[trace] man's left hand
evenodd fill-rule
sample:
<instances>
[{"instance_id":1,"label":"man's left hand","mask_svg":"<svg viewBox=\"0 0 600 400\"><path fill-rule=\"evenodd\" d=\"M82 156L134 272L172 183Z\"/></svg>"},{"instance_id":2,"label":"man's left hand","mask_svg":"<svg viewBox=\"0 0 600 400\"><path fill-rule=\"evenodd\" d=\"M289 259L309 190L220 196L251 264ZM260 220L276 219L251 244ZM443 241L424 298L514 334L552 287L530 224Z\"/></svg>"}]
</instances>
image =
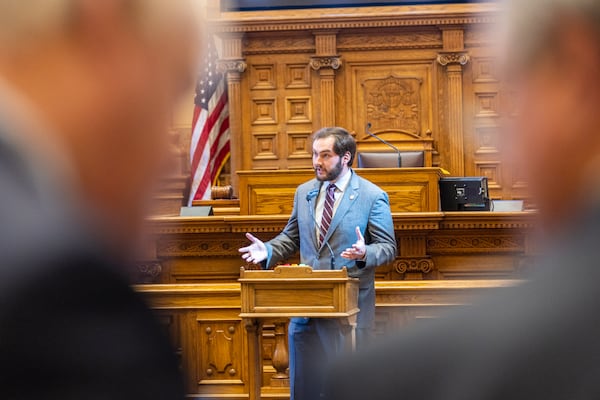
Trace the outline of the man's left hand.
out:
<instances>
[{"instance_id":1,"label":"man's left hand","mask_svg":"<svg viewBox=\"0 0 600 400\"><path fill-rule=\"evenodd\" d=\"M366 247L364 238L361 233L360 229L357 225L356 230L357 240L352 246L352 247L345 250L340 254L343 258L357 260L364 260L366 253Z\"/></svg>"}]
</instances>

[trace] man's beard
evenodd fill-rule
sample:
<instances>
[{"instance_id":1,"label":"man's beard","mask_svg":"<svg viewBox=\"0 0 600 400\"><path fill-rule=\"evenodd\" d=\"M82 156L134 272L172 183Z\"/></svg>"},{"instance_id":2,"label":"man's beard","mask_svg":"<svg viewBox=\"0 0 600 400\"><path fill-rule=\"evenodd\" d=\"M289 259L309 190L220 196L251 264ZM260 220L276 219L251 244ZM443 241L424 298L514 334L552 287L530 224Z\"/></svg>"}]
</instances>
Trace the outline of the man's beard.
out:
<instances>
[{"instance_id":1,"label":"man's beard","mask_svg":"<svg viewBox=\"0 0 600 400\"><path fill-rule=\"evenodd\" d=\"M326 173L325 177L322 178L317 175L316 178L320 181L333 181L337 179L341 173L343 168L342 165L342 160L341 157L337 165L332 169Z\"/></svg>"}]
</instances>

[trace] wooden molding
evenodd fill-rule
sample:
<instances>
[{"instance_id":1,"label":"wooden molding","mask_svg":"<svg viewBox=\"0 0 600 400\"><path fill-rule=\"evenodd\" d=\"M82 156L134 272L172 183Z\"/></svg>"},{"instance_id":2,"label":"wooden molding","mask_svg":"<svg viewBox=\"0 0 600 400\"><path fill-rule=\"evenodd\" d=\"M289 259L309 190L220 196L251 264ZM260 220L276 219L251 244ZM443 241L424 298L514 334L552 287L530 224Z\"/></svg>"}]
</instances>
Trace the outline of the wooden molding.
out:
<instances>
[{"instance_id":1,"label":"wooden molding","mask_svg":"<svg viewBox=\"0 0 600 400\"><path fill-rule=\"evenodd\" d=\"M255 13L251 12L232 12L222 13L219 19L208 21L212 29L217 32L226 32L230 33L239 32L286 31L309 30L330 30L395 27L432 26L457 26L469 24L488 24L497 22L500 8L498 4L466 4L437 6L403 6L352 8L346 8L295 10Z\"/></svg>"}]
</instances>

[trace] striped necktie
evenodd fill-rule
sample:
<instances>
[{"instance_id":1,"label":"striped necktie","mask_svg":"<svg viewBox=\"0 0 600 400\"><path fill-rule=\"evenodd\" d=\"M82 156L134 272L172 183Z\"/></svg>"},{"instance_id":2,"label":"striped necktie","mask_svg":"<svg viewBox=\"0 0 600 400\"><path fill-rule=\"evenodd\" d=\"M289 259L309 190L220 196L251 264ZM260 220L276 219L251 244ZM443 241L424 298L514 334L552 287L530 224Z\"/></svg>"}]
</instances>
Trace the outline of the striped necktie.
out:
<instances>
[{"instance_id":1,"label":"striped necktie","mask_svg":"<svg viewBox=\"0 0 600 400\"><path fill-rule=\"evenodd\" d=\"M319 232L319 244L321 245L324 241L326 235L331 223L333 215L333 208L335 200L334 193L336 188L336 184L329 184L326 190L326 195L321 222L321 228Z\"/></svg>"}]
</instances>

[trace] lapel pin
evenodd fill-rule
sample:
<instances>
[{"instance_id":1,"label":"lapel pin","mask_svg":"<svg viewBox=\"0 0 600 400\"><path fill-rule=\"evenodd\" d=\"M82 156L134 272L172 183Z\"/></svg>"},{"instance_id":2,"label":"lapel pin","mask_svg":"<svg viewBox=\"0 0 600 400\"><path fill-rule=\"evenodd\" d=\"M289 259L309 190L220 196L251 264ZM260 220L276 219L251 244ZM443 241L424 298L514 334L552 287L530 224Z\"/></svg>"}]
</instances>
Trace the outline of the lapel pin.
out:
<instances>
[{"instance_id":1,"label":"lapel pin","mask_svg":"<svg viewBox=\"0 0 600 400\"><path fill-rule=\"evenodd\" d=\"M352 200L355 198L355 195L350 195L349 199Z\"/></svg>"}]
</instances>

